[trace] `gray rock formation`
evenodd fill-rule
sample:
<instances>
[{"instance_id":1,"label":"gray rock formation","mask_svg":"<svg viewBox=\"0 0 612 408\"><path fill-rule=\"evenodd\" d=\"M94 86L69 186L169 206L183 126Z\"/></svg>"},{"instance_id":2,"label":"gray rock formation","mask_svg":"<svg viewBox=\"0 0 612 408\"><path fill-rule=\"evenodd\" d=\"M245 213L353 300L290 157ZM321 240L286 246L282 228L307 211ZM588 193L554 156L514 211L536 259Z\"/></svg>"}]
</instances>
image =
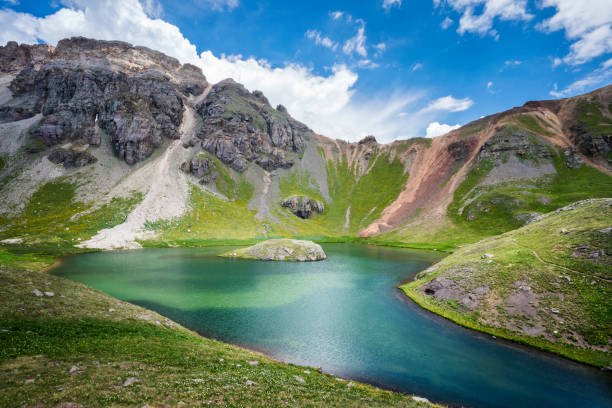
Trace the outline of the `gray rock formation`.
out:
<instances>
[{"instance_id":1,"label":"gray rock formation","mask_svg":"<svg viewBox=\"0 0 612 408\"><path fill-rule=\"evenodd\" d=\"M600 156L606 158L609 164L612 165L612 158L609 158L612 151L612 131L605 133L600 133L590 130L586 124L582 123L578 123L569 127L572 142L574 143L580 152L589 157L596 157ZM608 129L612 129L612 125L610 125Z\"/></svg>"},{"instance_id":2,"label":"gray rock formation","mask_svg":"<svg viewBox=\"0 0 612 408\"><path fill-rule=\"evenodd\" d=\"M287 152L302 153L305 148L305 140L312 132L304 125L296 121L288 115L286 109L281 105L276 109L272 108L263 94L258 91L250 92L245 88L229 78L215 85L206 99L197 107L198 113L202 116L204 124L198 135L202 142L202 147L238 172L245 172L249 162L254 162L266 170L270 171L280 168L290 168L294 161L287 157Z\"/></svg>"},{"instance_id":3,"label":"gray rock formation","mask_svg":"<svg viewBox=\"0 0 612 408\"><path fill-rule=\"evenodd\" d=\"M302 262L326 260L326 255L321 246L311 241L287 239L273 239L267 241L261 242L253 246L239 249L222 254L223 257L251 259L269 261L297 261Z\"/></svg>"},{"instance_id":4,"label":"gray rock formation","mask_svg":"<svg viewBox=\"0 0 612 408\"><path fill-rule=\"evenodd\" d=\"M553 156L547 145L540 141L536 136L525 130L511 125L508 125L498 128L495 134L488 140L484 144L479 151L477 159L488 159L503 160L509 158L505 156L510 154L531 161L541 159L551 160Z\"/></svg>"},{"instance_id":5,"label":"gray rock formation","mask_svg":"<svg viewBox=\"0 0 612 408\"><path fill-rule=\"evenodd\" d=\"M96 162L98 160L89 153L85 151L79 151L70 149L58 148L51 152L51 153L48 157L49 161L58 164L62 164L66 168L82 167Z\"/></svg>"},{"instance_id":6,"label":"gray rock formation","mask_svg":"<svg viewBox=\"0 0 612 408\"><path fill-rule=\"evenodd\" d=\"M293 214L301 218L306 219L310 218L313 212L322 213L324 210L324 204L316 200L303 196L292 196L282 201L281 205L286 208L290 209Z\"/></svg>"},{"instance_id":7,"label":"gray rock formation","mask_svg":"<svg viewBox=\"0 0 612 408\"><path fill-rule=\"evenodd\" d=\"M31 136L45 146L50 147L67 141L77 141L94 146L100 145L100 136L95 130L97 125L109 135L115 154L129 164L138 162L149 156L155 148L161 145L163 136L172 139L178 138L183 111L183 97L190 94L199 95L208 84L200 69L188 64L182 66L177 60L158 52L117 41L98 41L78 37L60 41L56 48L10 44L0 48L0 70L6 72L19 71L10 86L14 98L0 108L0 123L24 119L41 112L44 118L31 132Z\"/></svg>"},{"instance_id":8,"label":"gray rock formation","mask_svg":"<svg viewBox=\"0 0 612 408\"><path fill-rule=\"evenodd\" d=\"M53 48L45 44L27 45L23 44L19 45L14 41L10 41L4 46L0 46L0 72L4 72L8 73L19 72L23 67L38 63L50 57Z\"/></svg>"},{"instance_id":9,"label":"gray rock formation","mask_svg":"<svg viewBox=\"0 0 612 408\"><path fill-rule=\"evenodd\" d=\"M584 165L584 161L577 153L573 148L568 148L564 150L565 162L567 167L570 168L576 168L580 167Z\"/></svg>"},{"instance_id":10,"label":"gray rock formation","mask_svg":"<svg viewBox=\"0 0 612 408\"><path fill-rule=\"evenodd\" d=\"M201 184L208 184L216 179L216 173L212 170L215 170L215 165L210 158L206 157L199 156L181 164L181 170L192 175L199 180Z\"/></svg>"}]
</instances>

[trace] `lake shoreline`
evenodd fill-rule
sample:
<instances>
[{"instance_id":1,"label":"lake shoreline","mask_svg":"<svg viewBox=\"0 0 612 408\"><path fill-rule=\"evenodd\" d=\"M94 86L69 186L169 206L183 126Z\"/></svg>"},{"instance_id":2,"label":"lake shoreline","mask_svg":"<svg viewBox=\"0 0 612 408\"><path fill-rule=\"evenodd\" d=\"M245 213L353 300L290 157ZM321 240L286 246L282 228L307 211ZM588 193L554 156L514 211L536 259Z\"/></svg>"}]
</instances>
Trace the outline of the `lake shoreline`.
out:
<instances>
[{"instance_id":1,"label":"lake shoreline","mask_svg":"<svg viewBox=\"0 0 612 408\"><path fill-rule=\"evenodd\" d=\"M404 283L397 287L402 292L405 298L424 310L447 321L472 331L499 338L541 352L577 363L588 367L597 368L606 371L612 371L609 367L601 365L594 364L582 358L579 353L575 353L551 342L540 341L536 338L531 338L527 336L521 336L505 332L497 328L473 324L448 310L442 307L434 305L429 302L419 293L414 289L409 286L409 283Z\"/></svg>"}]
</instances>

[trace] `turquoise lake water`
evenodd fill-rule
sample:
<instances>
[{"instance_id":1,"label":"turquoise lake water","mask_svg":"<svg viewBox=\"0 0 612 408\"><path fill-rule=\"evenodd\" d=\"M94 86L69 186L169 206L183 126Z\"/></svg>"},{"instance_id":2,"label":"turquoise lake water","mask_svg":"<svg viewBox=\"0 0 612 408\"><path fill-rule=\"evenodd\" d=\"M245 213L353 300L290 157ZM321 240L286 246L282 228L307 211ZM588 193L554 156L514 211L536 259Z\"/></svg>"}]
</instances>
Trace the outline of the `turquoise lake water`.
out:
<instances>
[{"instance_id":1,"label":"turquoise lake water","mask_svg":"<svg viewBox=\"0 0 612 408\"><path fill-rule=\"evenodd\" d=\"M283 361L316 367L338 376L368 382L386 388L419 395L453 406L496 407L612 407L612 375L607 372L463 328L420 308L403 296L396 286L437 260L435 252L345 244L323 245L329 259L312 263L274 263L220 258L215 255L229 250L222 247L198 249L153 249L87 254L67 258L53 273L88 285L118 298L156 311L206 336L261 351Z\"/></svg>"}]
</instances>

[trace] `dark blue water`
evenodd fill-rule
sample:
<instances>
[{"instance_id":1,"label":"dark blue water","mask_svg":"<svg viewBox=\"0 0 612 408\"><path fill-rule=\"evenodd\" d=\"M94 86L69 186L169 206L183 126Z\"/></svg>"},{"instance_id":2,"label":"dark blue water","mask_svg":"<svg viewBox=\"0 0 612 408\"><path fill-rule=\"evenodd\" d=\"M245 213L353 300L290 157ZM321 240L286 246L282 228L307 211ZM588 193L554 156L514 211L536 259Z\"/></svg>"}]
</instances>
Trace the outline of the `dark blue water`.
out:
<instances>
[{"instance_id":1,"label":"dark blue water","mask_svg":"<svg viewBox=\"0 0 612 408\"><path fill-rule=\"evenodd\" d=\"M423 251L342 244L324 245L328 260L314 263L273 263L220 258L215 256L228 248L184 249L154 249L90 254L67 258L54 273L91 286L118 298L147 307L207 336L256 349L281 360L298 364L323 367L324 371L340 376L365 381L392 389L424 396L436 402L479 407L612 407L612 374L459 327L414 305L396 289L397 285L435 261L435 254Z\"/></svg>"}]
</instances>

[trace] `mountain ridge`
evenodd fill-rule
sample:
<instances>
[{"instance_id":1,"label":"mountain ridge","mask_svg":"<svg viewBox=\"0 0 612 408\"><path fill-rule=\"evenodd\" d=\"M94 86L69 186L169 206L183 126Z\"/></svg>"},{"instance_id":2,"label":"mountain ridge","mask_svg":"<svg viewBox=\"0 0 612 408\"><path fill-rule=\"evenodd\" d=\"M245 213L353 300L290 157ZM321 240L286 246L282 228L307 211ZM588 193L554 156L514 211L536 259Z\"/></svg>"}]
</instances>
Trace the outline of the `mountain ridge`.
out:
<instances>
[{"instance_id":1,"label":"mountain ridge","mask_svg":"<svg viewBox=\"0 0 612 408\"><path fill-rule=\"evenodd\" d=\"M493 169L508 168L514 176L500 174L497 183L554 174L553 156L560 153L610 176L612 172L608 158L612 147L609 130L612 113L603 109L612 99L612 87L606 87L586 95L558 100L536 101L473 121L458 129L432 139L417 138L380 145L373 136L351 143L319 135L291 117L283 106L272 107L261 91L251 92L231 79L210 85L200 69L144 47L135 47L121 41L101 41L77 37L59 41L57 47L9 43L0 49L0 70L3 74L0 119L5 138L3 175L38 171L43 182L62 176L72 177L89 166L74 169L75 163L94 163L90 181L97 185L96 191L80 184L76 195L105 202L134 190L146 195L155 190L168 202L151 197L160 213L147 211L126 247L138 246L137 239L154 236L144 225L186 215L192 205L189 190L195 180L203 191L235 204L236 197L244 193L247 208L255 213L254 234L232 238L252 238L268 236L351 236L372 237L408 228L416 215L443 227L448 221L447 209L455 199L454 193L493 147L489 141L511 128L512 143L495 153ZM307 223L292 218L280 205L290 193L325 201L326 212ZM143 166L155 169L159 156L171 161L156 175L161 179L174 178L182 187L171 194L180 197L179 203L143 176L141 182L128 181ZM30 176L24 186L17 176L2 186L11 198L15 189L33 191L38 183ZM18 199L8 200L16 211L3 209L4 214L16 214L23 206L23 193ZM58 169L41 160L41 153L50 154L67 170ZM588 122L595 109L605 123ZM584 102L588 105L582 119L577 112ZM384 176L371 181L373 170ZM128 168L116 162L116 157L128 164ZM10 135L10 125L19 133ZM548 148L557 152L547 156Z\"/></svg>"}]
</instances>

